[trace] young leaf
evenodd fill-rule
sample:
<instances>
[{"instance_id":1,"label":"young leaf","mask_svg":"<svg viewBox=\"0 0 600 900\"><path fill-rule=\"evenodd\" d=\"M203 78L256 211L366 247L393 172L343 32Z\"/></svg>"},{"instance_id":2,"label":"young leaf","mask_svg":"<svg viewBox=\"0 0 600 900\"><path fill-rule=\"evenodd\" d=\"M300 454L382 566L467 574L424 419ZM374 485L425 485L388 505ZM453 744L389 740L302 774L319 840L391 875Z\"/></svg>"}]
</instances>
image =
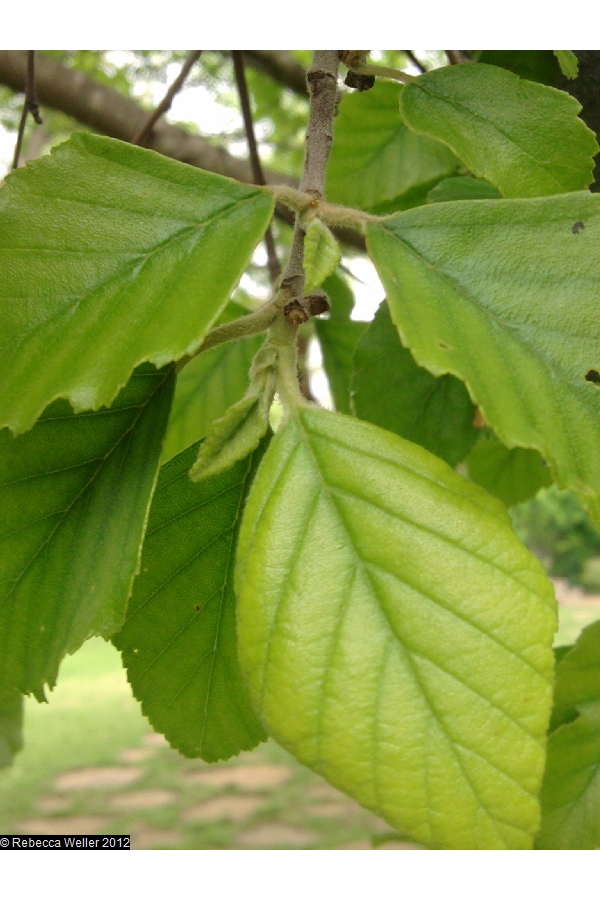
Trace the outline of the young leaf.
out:
<instances>
[{"instance_id":1,"label":"young leaf","mask_svg":"<svg viewBox=\"0 0 600 900\"><path fill-rule=\"evenodd\" d=\"M405 346L409 347L418 363L438 375L451 373L463 380L486 421L506 446L536 449L548 463L555 482L578 493L598 525L600 520L600 329L598 314L600 295L597 261L600 251L600 197L584 192L546 199L449 203L419 208L367 228L368 246L386 290L392 316Z\"/></svg>"},{"instance_id":2,"label":"young leaf","mask_svg":"<svg viewBox=\"0 0 600 900\"><path fill-rule=\"evenodd\" d=\"M306 231L304 241L304 260L303 264L306 274L305 293L309 294L334 272L340 262L341 256L340 246L329 229L317 216L312 221Z\"/></svg>"},{"instance_id":3,"label":"young leaf","mask_svg":"<svg viewBox=\"0 0 600 900\"><path fill-rule=\"evenodd\" d=\"M574 191L585 188L593 181L593 157L599 150L594 134L577 115L582 106L570 95L545 85L527 81L504 69L484 64L446 67L425 73L405 87L401 95L401 111L407 125L415 131L446 143L476 176L484 177L498 188L505 197L533 197Z\"/></svg>"},{"instance_id":4,"label":"young leaf","mask_svg":"<svg viewBox=\"0 0 600 900\"><path fill-rule=\"evenodd\" d=\"M14 689L0 691L0 769L11 765L14 755L22 749L23 741L23 698L19 691Z\"/></svg>"},{"instance_id":5,"label":"young leaf","mask_svg":"<svg viewBox=\"0 0 600 900\"><path fill-rule=\"evenodd\" d=\"M267 432L269 425L269 412L273 396L273 390L259 391L251 391L226 412L224 416L214 423L205 439L200 446L197 458L189 472L190 478L196 482L215 476L228 469L237 462L245 458L255 450Z\"/></svg>"},{"instance_id":6,"label":"young leaf","mask_svg":"<svg viewBox=\"0 0 600 900\"><path fill-rule=\"evenodd\" d=\"M357 343L368 324L364 322L354 321L350 318L354 304L354 296L345 279L335 272L323 285L331 303L330 319L314 319L315 330L323 353L323 363L336 409L341 412L350 413L350 380L352 372L352 358Z\"/></svg>"},{"instance_id":7,"label":"young leaf","mask_svg":"<svg viewBox=\"0 0 600 900\"><path fill-rule=\"evenodd\" d=\"M328 167L326 185L327 196L330 201L374 212L390 212L409 207L415 203L424 202L426 192L439 180L455 171L457 164L456 158L442 143L414 134L403 122L399 112L400 86L379 82L368 92L351 94L344 97L335 121L333 146Z\"/></svg>"},{"instance_id":8,"label":"young leaf","mask_svg":"<svg viewBox=\"0 0 600 900\"><path fill-rule=\"evenodd\" d=\"M465 461L470 479L483 487L493 495L499 498L508 507L521 503L535 496L540 488L550 485L552 481L547 467L537 452L517 447L509 450L493 435L480 437Z\"/></svg>"},{"instance_id":9,"label":"young leaf","mask_svg":"<svg viewBox=\"0 0 600 900\"><path fill-rule=\"evenodd\" d=\"M498 189L484 179L474 178L470 176L457 176L442 180L427 194L427 203L455 201L459 200L501 199L501 195Z\"/></svg>"},{"instance_id":10,"label":"young leaf","mask_svg":"<svg viewBox=\"0 0 600 900\"><path fill-rule=\"evenodd\" d=\"M553 666L552 638L557 622L552 588L538 563L515 537L504 507L422 448L369 424L323 410L311 409L298 413L274 438L251 489L241 528L236 573L239 654L252 702L267 730L290 752L410 838L437 848L485 849L530 848L540 822L537 795L543 773L545 734L550 713Z\"/></svg>"},{"instance_id":11,"label":"young leaf","mask_svg":"<svg viewBox=\"0 0 600 900\"><path fill-rule=\"evenodd\" d=\"M561 71L566 78L573 80L578 77L579 65L577 57L571 50L553 50L554 53L558 61Z\"/></svg>"},{"instance_id":12,"label":"young leaf","mask_svg":"<svg viewBox=\"0 0 600 900\"><path fill-rule=\"evenodd\" d=\"M234 557L242 509L257 466L265 448L265 442L251 455L222 474L193 485L187 474L199 447L195 444L162 467L152 505L139 575L136 580L124 628L112 641L122 653L132 690L155 729L164 734L172 746L188 757L201 757L210 763L252 748L266 737L252 710L240 672L237 655L233 582Z\"/></svg>"},{"instance_id":13,"label":"young leaf","mask_svg":"<svg viewBox=\"0 0 600 900\"><path fill-rule=\"evenodd\" d=\"M46 406L58 397L68 398L76 411L109 406L136 366L147 360L159 367L194 351L218 316L245 267L272 214L273 200L268 192L227 179L110 138L78 134L41 159L9 175L0 192L0 382L0 427L7 425L19 433L31 427Z\"/></svg>"},{"instance_id":14,"label":"young leaf","mask_svg":"<svg viewBox=\"0 0 600 900\"><path fill-rule=\"evenodd\" d=\"M248 387L249 382L248 375L251 364L264 339L261 335L225 343L202 353L185 366L179 373L163 453L163 461L169 459L206 435L214 421L224 415L228 408L241 399ZM237 303L229 303L222 321L231 321L245 311Z\"/></svg>"},{"instance_id":15,"label":"young leaf","mask_svg":"<svg viewBox=\"0 0 600 900\"><path fill-rule=\"evenodd\" d=\"M352 403L357 416L421 445L454 466L465 458L478 437L478 430L473 426L476 410L463 383L449 374L438 378L416 364L410 352L401 345L396 328L392 322L387 304L383 302L379 308L373 321L359 341L354 356L354 373L352 381Z\"/></svg>"},{"instance_id":16,"label":"young leaf","mask_svg":"<svg viewBox=\"0 0 600 900\"><path fill-rule=\"evenodd\" d=\"M600 622L595 622L583 631L574 647L561 658L556 670L555 706L552 723L555 729L549 736L547 765L540 798L542 805L542 827L536 842L537 849L597 849L600 844Z\"/></svg>"},{"instance_id":17,"label":"young leaf","mask_svg":"<svg viewBox=\"0 0 600 900\"><path fill-rule=\"evenodd\" d=\"M175 381L173 365L156 372L150 365L138 368L111 408L75 416L66 401L55 401L29 433L15 438L5 429L0 434L0 691L16 688L44 700L43 684L54 685L61 659L94 633L109 637L122 626L131 588L138 565L149 505L157 474Z\"/></svg>"}]
</instances>

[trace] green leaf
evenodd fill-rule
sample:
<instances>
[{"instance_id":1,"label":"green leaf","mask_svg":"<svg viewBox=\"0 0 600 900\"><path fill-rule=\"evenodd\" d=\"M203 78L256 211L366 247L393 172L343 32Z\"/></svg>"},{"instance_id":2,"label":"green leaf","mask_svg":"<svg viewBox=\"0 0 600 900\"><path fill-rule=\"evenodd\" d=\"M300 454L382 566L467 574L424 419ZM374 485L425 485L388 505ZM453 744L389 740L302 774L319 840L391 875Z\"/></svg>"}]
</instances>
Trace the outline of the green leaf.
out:
<instances>
[{"instance_id":1,"label":"green leaf","mask_svg":"<svg viewBox=\"0 0 600 900\"><path fill-rule=\"evenodd\" d=\"M277 434L265 456L248 499L240 534L236 572L239 655L254 706L268 732L296 757L385 819L402 834L433 847L453 849L529 848L540 821L537 794L543 774L545 734L550 713L553 666L552 641L556 620L554 593L539 564L515 537L504 507L425 450L375 426L319 409L302 410Z\"/></svg>"},{"instance_id":2,"label":"green leaf","mask_svg":"<svg viewBox=\"0 0 600 900\"><path fill-rule=\"evenodd\" d=\"M598 525L600 521L600 390L596 381L600 368L599 281L597 261L600 254L600 197L585 192L547 199L448 203L419 208L367 228L367 243L387 293L390 309L404 345L409 347L418 363L438 375L453 373L467 384L470 395L505 446L536 449L549 465L554 482L578 493Z\"/></svg>"},{"instance_id":3,"label":"green leaf","mask_svg":"<svg viewBox=\"0 0 600 900\"><path fill-rule=\"evenodd\" d=\"M519 448L508 449L493 435L481 437L465 461L470 479L483 487L509 507L525 501L535 496L540 488L550 485L552 481L548 468L536 451Z\"/></svg>"},{"instance_id":4,"label":"green leaf","mask_svg":"<svg viewBox=\"0 0 600 900\"><path fill-rule=\"evenodd\" d=\"M303 266L306 274L305 293L308 295L336 270L341 258L340 246L329 229L317 216L311 222L306 231L304 241L304 257Z\"/></svg>"},{"instance_id":5,"label":"green leaf","mask_svg":"<svg viewBox=\"0 0 600 900\"><path fill-rule=\"evenodd\" d=\"M457 176L442 180L427 194L427 203L463 200L501 199L500 191L484 179L474 178L470 176Z\"/></svg>"},{"instance_id":6,"label":"green leaf","mask_svg":"<svg viewBox=\"0 0 600 900\"><path fill-rule=\"evenodd\" d=\"M188 447L191 443L205 437L214 421L224 415L228 408L241 399L249 385L248 373L253 359L264 339L261 335L222 344L202 353L185 366L179 373L163 453L163 461L167 460ZM230 321L245 312L238 304L229 303L223 321Z\"/></svg>"},{"instance_id":7,"label":"green leaf","mask_svg":"<svg viewBox=\"0 0 600 900\"><path fill-rule=\"evenodd\" d=\"M550 734L548 742L548 760L540 798L542 805L542 827L536 843L537 849L597 849L600 845L600 622L595 622L583 631L574 647L562 657L556 668L555 706L553 716L554 731Z\"/></svg>"},{"instance_id":8,"label":"green leaf","mask_svg":"<svg viewBox=\"0 0 600 900\"><path fill-rule=\"evenodd\" d=\"M137 370L110 409L74 415L66 401L55 401L29 433L15 438L5 429L0 436L0 691L16 688L44 700L43 683L54 686L61 658L77 649L93 633L108 637L121 628L138 563L174 387L174 366L157 371L147 365Z\"/></svg>"},{"instance_id":9,"label":"green leaf","mask_svg":"<svg viewBox=\"0 0 600 900\"><path fill-rule=\"evenodd\" d=\"M482 50L477 57L477 62L489 64L507 69L525 79L550 85L556 87L558 70L557 61L552 51L548 50L527 50L523 51L507 50Z\"/></svg>"},{"instance_id":10,"label":"green leaf","mask_svg":"<svg viewBox=\"0 0 600 900\"><path fill-rule=\"evenodd\" d=\"M321 346L323 357L323 363L336 409L341 412L350 413L350 383L354 350L360 337L367 327L367 323L351 320L350 316L354 305L354 296L346 280L337 273L329 277L323 286L331 301L331 311L329 319L314 318L315 330Z\"/></svg>"},{"instance_id":11,"label":"green leaf","mask_svg":"<svg viewBox=\"0 0 600 900\"><path fill-rule=\"evenodd\" d=\"M248 393L213 424L206 438L199 447L198 456L189 473L191 479L196 482L209 478L227 470L238 461L244 459L256 449L269 428L269 412L275 388L254 390L250 388Z\"/></svg>"},{"instance_id":12,"label":"green leaf","mask_svg":"<svg viewBox=\"0 0 600 900\"><path fill-rule=\"evenodd\" d=\"M10 174L0 192L0 362L0 426L7 425L18 433L30 428L47 405L61 396L70 400L76 412L110 405L137 365L147 360L159 367L194 351L218 316L247 263L271 216L274 199L263 189L250 187L110 138L79 134L27 167Z\"/></svg>"},{"instance_id":13,"label":"green leaf","mask_svg":"<svg viewBox=\"0 0 600 900\"><path fill-rule=\"evenodd\" d=\"M424 201L424 195L437 181L455 171L457 164L455 156L442 144L437 141L415 135L403 122L399 112L400 88L396 84L378 82L372 90L362 93L356 92L343 97L334 127L334 140L327 172L326 193L330 201L375 212L390 212Z\"/></svg>"},{"instance_id":14,"label":"green leaf","mask_svg":"<svg viewBox=\"0 0 600 900\"><path fill-rule=\"evenodd\" d=\"M392 322L387 304L383 302L379 308L373 321L362 336L355 351L352 385L352 403L357 416L421 445L453 466L462 461L478 438L478 430L473 426L476 410L463 383L449 374L438 378L416 364L410 352L401 345L396 328Z\"/></svg>"},{"instance_id":15,"label":"green leaf","mask_svg":"<svg viewBox=\"0 0 600 900\"><path fill-rule=\"evenodd\" d=\"M425 73L405 87L401 95L401 110L407 125L415 131L446 143L476 176L484 177L498 188L505 197L533 197L585 189L593 180L593 157L599 150L594 134L577 115L582 106L570 95L547 86L525 80L504 69L482 63L441 68Z\"/></svg>"},{"instance_id":16,"label":"green leaf","mask_svg":"<svg viewBox=\"0 0 600 900\"><path fill-rule=\"evenodd\" d=\"M210 763L250 749L266 737L253 712L242 679L237 656L233 575L235 551L242 508L266 444L266 440L253 454L224 473L194 485L187 476L199 446L195 444L162 467L151 510L141 565L141 574L137 577L123 630L112 641L121 651L133 691L154 728L165 735L173 747L188 757L201 757Z\"/></svg>"},{"instance_id":17,"label":"green leaf","mask_svg":"<svg viewBox=\"0 0 600 900\"><path fill-rule=\"evenodd\" d=\"M568 79L573 80L577 78L579 73L579 63L575 54L570 50L554 50L553 52L557 59L563 75Z\"/></svg>"},{"instance_id":18,"label":"green leaf","mask_svg":"<svg viewBox=\"0 0 600 900\"><path fill-rule=\"evenodd\" d=\"M12 689L0 691L0 769L11 765L15 754L21 750L23 745L23 698L19 691Z\"/></svg>"}]
</instances>

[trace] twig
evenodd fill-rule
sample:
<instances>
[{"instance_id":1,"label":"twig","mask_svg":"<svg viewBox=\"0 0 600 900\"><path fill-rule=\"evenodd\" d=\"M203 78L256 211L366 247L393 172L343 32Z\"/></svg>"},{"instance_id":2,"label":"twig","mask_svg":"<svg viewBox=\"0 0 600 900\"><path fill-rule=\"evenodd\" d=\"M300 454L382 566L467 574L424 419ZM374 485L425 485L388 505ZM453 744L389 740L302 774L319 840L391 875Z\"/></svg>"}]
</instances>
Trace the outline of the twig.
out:
<instances>
[{"instance_id":1,"label":"twig","mask_svg":"<svg viewBox=\"0 0 600 900\"><path fill-rule=\"evenodd\" d=\"M465 55L464 51L458 50L445 50L445 52L451 65L455 65L464 64L472 61Z\"/></svg>"},{"instance_id":2,"label":"twig","mask_svg":"<svg viewBox=\"0 0 600 900\"><path fill-rule=\"evenodd\" d=\"M360 64L351 70L357 73L363 75L373 76L398 81L407 84L415 80L416 76L411 75L402 71L390 67L373 64Z\"/></svg>"},{"instance_id":3,"label":"twig","mask_svg":"<svg viewBox=\"0 0 600 900\"><path fill-rule=\"evenodd\" d=\"M324 196L325 173L332 141L332 125L335 107L339 61L337 51L315 51L312 64L307 74L310 98L310 108L303 173L300 185L300 192L311 194L317 204ZM289 286L290 292L289 300L302 300L305 279L303 267L303 250L304 234L300 226L300 213L296 217L291 252L282 282L282 286Z\"/></svg>"},{"instance_id":4,"label":"twig","mask_svg":"<svg viewBox=\"0 0 600 900\"><path fill-rule=\"evenodd\" d=\"M412 50L405 50L403 51L416 68L422 73L426 72L427 70L423 64L416 56Z\"/></svg>"},{"instance_id":5,"label":"twig","mask_svg":"<svg viewBox=\"0 0 600 900\"><path fill-rule=\"evenodd\" d=\"M149 118L145 125L133 139L132 143L140 146L144 146L152 132L155 125L159 118L170 109L172 103L175 96L181 89L192 67L201 55L202 50L191 51L183 65L179 74L167 91L163 99Z\"/></svg>"},{"instance_id":6,"label":"twig","mask_svg":"<svg viewBox=\"0 0 600 900\"><path fill-rule=\"evenodd\" d=\"M19 160L28 112L30 112L34 120L38 124L43 124L35 91L35 50L27 50L27 64L25 90L25 95L12 166L13 169L17 169L19 164Z\"/></svg>"},{"instance_id":7,"label":"twig","mask_svg":"<svg viewBox=\"0 0 600 900\"><path fill-rule=\"evenodd\" d=\"M255 134L250 101L245 74L243 51L233 50L232 54L235 76L249 150L254 180L257 185L266 185L265 179L260 160ZM267 251L268 265L271 281L273 284L281 274L281 270L271 226L268 225L264 238Z\"/></svg>"}]
</instances>

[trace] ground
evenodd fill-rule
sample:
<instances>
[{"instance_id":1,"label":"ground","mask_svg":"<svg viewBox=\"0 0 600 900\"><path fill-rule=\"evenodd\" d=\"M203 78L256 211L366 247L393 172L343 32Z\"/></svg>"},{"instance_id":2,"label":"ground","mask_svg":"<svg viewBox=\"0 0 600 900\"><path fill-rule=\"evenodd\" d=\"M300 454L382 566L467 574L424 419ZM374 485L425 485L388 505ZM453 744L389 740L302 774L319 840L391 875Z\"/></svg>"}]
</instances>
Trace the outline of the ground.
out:
<instances>
[{"instance_id":1,"label":"ground","mask_svg":"<svg viewBox=\"0 0 600 900\"><path fill-rule=\"evenodd\" d=\"M127 684L117 651L100 639L93 639L63 664L58 685L46 704L26 700L25 747L12 768L0 773L0 834L131 834L133 848L216 849L406 849L416 846L393 841L389 826L300 765L272 741L225 764L209 766L201 761L184 759L151 730ZM557 645L572 643L583 626L600 617L600 597L590 597L559 581L556 586L561 608Z\"/></svg>"}]
</instances>

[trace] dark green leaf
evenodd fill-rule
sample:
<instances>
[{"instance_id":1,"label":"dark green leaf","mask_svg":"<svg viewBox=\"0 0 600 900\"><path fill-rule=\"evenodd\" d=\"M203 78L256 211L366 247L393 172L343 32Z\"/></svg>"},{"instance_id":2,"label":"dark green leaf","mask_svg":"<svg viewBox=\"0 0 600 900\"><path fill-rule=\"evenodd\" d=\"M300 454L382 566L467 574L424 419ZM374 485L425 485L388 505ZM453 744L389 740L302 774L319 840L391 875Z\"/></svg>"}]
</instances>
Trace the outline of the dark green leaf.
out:
<instances>
[{"instance_id":1,"label":"dark green leaf","mask_svg":"<svg viewBox=\"0 0 600 900\"><path fill-rule=\"evenodd\" d=\"M540 798L542 805L542 826L537 841L537 849L597 849L600 845L600 622L595 622L582 632L576 644L560 660L556 669L555 703L552 722L553 730L548 739L548 759Z\"/></svg>"},{"instance_id":2,"label":"dark green leaf","mask_svg":"<svg viewBox=\"0 0 600 900\"><path fill-rule=\"evenodd\" d=\"M113 641L122 652L132 689L153 726L167 737L171 745L188 757L201 757L209 762L224 759L255 746L266 737L251 708L241 676L237 656L233 567L241 512L256 469L266 445L265 440L259 449L224 473L194 485L187 475L199 449L196 443L162 467L151 510L147 537L144 546L140 576L136 579L125 625Z\"/></svg>"},{"instance_id":3,"label":"dark green leaf","mask_svg":"<svg viewBox=\"0 0 600 900\"><path fill-rule=\"evenodd\" d=\"M425 194L437 181L453 172L458 164L455 157L442 143L415 134L403 123L399 110L400 88L395 84L378 82L372 90L362 93L357 92L344 97L335 121L333 146L327 173L327 196L330 201L375 212L391 212L424 201Z\"/></svg>"},{"instance_id":4,"label":"dark green leaf","mask_svg":"<svg viewBox=\"0 0 600 900\"><path fill-rule=\"evenodd\" d=\"M501 195L498 189L484 179L475 178L471 176L457 176L442 180L427 194L427 203L454 201L459 200L500 199Z\"/></svg>"},{"instance_id":5,"label":"dark green leaf","mask_svg":"<svg viewBox=\"0 0 600 900\"><path fill-rule=\"evenodd\" d=\"M331 313L329 319L314 319L315 327L323 355L323 363L336 409L342 412L350 413L350 380L352 372L352 359L357 342L367 326L365 322L352 321L350 317L354 303L354 298L351 290L346 281L337 273L326 280L323 286L331 301Z\"/></svg>"},{"instance_id":6,"label":"dark green leaf","mask_svg":"<svg viewBox=\"0 0 600 900\"><path fill-rule=\"evenodd\" d=\"M392 322L387 305L384 301L379 308L373 321L359 340L354 357L354 373L352 381L352 403L357 416L421 445L454 466L465 458L479 435L473 424L476 410L463 383L451 375L436 377L417 365L412 355L400 342L397 329Z\"/></svg>"},{"instance_id":7,"label":"dark green leaf","mask_svg":"<svg viewBox=\"0 0 600 900\"><path fill-rule=\"evenodd\" d=\"M551 50L483 50L478 53L477 61L507 69L522 78L556 87L558 71L556 58Z\"/></svg>"},{"instance_id":8,"label":"dark green leaf","mask_svg":"<svg viewBox=\"0 0 600 900\"><path fill-rule=\"evenodd\" d=\"M93 135L76 135L50 154L9 175L0 191L0 381L0 423L19 433L30 428L46 406L58 397L68 398L77 412L110 404L137 365L147 360L160 367L195 350L220 313L246 265L272 214L273 198L265 189L246 186L129 144Z\"/></svg>"},{"instance_id":9,"label":"dark green leaf","mask_svg":"<svg viewBox=\"0 0 600 900\"><path fill-rule=\"evenodd\" d=\"M554 482L579 494L597 525L600 521L600 389L595 379L600 379L600 282L597 262L600 255L600 195L582 192L551 198L446 203L426 206L366 227L368 245L385 288L392 315L404 345L410 349L418 363L437 375L452 373L465 382L484 419L507 447L535 448L549 465Z\"/></svg>"},{"instance_id":10,"label":"dark green leaf","mask_svg":"<svg viewBox=\"0 0 600 900\"><path fill-rule=\"evenodd\" d=\"M111 408L75 415L65 400L55 401L30 432L15 438L5 428L0 435L0 690L15 688L43 699L43 683L54 686L61 659L94 633L108 637L121 628L138 562L175 383L173 365L156 372L150 365L138 368Z\"/></svg>"},{"instance_id":11,"label":"dark green leaf","mask_svg":"<svg viewBox=\"0 0 600 900\"><path fill-rule=\"evenodd\" d=\"M227 409L241 399L249 384L248 373L253 359L264 339L261 335L222 344L202 353L185 366L178 376L173 404L163 452L163 460L167 460L207 434L213 422L224 415ZM229 303L222 321L230 321L245 312L237 303Z\"/></svg>"},{"instance_id":12,"label":"dark green leaf","mask_svg":"<svg viewBox=\"0 0 600 900\"><path fill-rule=\"evenodd\" d=\"M507 449L494 435L481 437L465 461L468 471L469 478L497 497L509 507L525 501L534 496L540 488L550 485L552 481L548 467L543 462L538 452L520 448Z\"/></svg>"},{"instance_id":13,"label":"dark green leaf","mask_svg":"<svg viewBox=\"0 0 600 900\"><path fill-rule=\"evenodd\" d=\"M485 178L497 187L505 197L533 197L574 191L585 188L593 181L593 157L599 150L594 134L576 115L582 107L572 96L548 86L524 80L503 68L482 64L444 67L425 73L406 86L401 95L401 111L407 125L419 134L435 138L447 144L474 175Z\"/></svg>"},{"instance_id":14,"label":"dark green leaf","mask_svg":"<svg viewBox=\"0 0 600 900\"><path fill-rule=\"evenodd\" d=\"M11 765L14 755L22 749L23 743L23 697L18 690L14 689L0 691L0 769Z\"/></svg>"}]
</instances>

